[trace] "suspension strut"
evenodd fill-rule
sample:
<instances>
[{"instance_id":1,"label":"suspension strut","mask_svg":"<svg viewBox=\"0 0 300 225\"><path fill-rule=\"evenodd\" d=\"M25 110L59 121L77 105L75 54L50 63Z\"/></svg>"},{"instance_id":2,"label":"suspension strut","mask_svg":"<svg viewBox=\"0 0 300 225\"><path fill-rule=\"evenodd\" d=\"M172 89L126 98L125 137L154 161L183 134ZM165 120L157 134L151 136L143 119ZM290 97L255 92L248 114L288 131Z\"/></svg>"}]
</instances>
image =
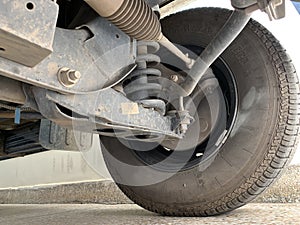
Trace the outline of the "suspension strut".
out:
<instances>
[{"instance_id":1,"label":"suspension strut","mask_svg":"<svg viewBox=\"0 0 300 225\"><path fill-rule=\"evenodd\" d=\"M203 75L210 66L232 42L236 38L246 25L250 18L251 12L257 9L256 5L252 6L243 10L235 10L217 35L203 52L197 60L191 59L180 50L170 41L163 35L160 23L150 6L146 4L144 0L84 0L100 15L106 18L131 37L140 40L150 40L158 42L179 58L186 64L187 68L191 70L186 79L181 85L183 92L179 95L186 96L191 94L195 87L201 79Z\"/></svg>"},{"instance_id":2,"label":"suspension strut","mask_svg":"<svg viewBox=\"0 0 300 225\"><path fill-rule=\"evenodd\" d=\"M123 88L124 92L129 99L133 101L138 102L142 104L146 107L153 108L159 111L163 114L165 113L165 102L159 99L159 96L162 91L162 86L157 79L161 76L161 71L152 67L160 63L160 57L154 54L158 51L160 47L158 43L153 41L138 41L138 54L136 62L137 66L136 70L131 73L123 82Z\"/></svg>"}]
</instances>

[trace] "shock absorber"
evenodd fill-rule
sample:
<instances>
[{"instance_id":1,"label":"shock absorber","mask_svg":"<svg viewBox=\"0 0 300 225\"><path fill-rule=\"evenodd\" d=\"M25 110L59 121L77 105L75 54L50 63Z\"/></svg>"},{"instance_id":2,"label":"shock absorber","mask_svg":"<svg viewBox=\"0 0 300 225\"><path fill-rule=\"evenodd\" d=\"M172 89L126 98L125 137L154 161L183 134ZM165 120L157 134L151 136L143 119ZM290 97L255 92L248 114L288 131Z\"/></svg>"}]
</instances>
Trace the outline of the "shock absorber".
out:
<instances>
[{"instance_id":1,"label":"shock absorber","mask_svg":"<svg viewBox=\"0 0 300 225\"><path fill-rule=\"evenodd\" d=\"M161 38L161 34L162 36L160 23L157 17L152 10L147 4L144 0L85 0L98 14L105 18L106 18L114 24L131 37L132 37L138 40L157 40Z\"/></svg>"},{"instance_id":2,"label":"shock absorber","mask_svg":"<svg viewBox=\"0 0 300 225\"><path fill-rule=\"evenodd\" d=\"M195 61L186 55L173 44L163 35L160 22L158 18L147 3L143 0L85 0L98 14L110 21L120 29L131 37L140 40L150 40L158 42L178 57L185 63L188 68L192 67Z\"/></svg>"},{"instance_id":3,"label":"shock absorber","mask_svg":"<svg viewBox=\"0 0 300 225\"><path fill-rule=\"evenodd\" d=\"M160 57L154 54L154 53L158 51L160 46L157 42L151 41L138 41L138 54L136 62L137 66L136 70L123 81L123 88L124 92L129 99L136 102L142 103L146 107L153 108L159 111L163 114L165 113L165 104L163 100L159 99L159 96L162 91L162 85L158 81L158 79L161 75L161 71L152 67L156 64L160 63Z\"/></svg>"}]
</instances>

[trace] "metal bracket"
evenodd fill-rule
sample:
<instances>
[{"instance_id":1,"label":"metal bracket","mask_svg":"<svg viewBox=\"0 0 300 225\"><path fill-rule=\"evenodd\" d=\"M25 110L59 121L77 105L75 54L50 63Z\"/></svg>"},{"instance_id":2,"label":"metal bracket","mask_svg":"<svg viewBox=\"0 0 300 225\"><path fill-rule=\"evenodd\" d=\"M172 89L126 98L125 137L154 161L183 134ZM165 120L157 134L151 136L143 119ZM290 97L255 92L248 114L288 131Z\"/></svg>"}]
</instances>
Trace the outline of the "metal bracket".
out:
<instances>
[{"instance_id":1,"label":"metal bracket","mask_svg":"<svg viewBox=\"0 0 300 225\"><path fill-rule=\"evenodd\" d=\"M270 0L268 4L265 9L266 13L270 16L269 17L270 20L275 19L280 19L285 17L285 0Z\"/></svg>"},{"instance_id":2,"label":"metal bracket","mask_svg":"<svg viewBox=\"0 0 300 225\"><path fill-rule=\"evenodd\" d=\"M270 20L277 19L275 20L280 19L285 17L285 0L231 0L231 3L234 8L249 11L249 9L257 7L258 8L262 11L266 12L268 15Z\"/></svg>"},{"instance_id":3,"label":"metal bracket","mask_svg":"<svg viewBox=\"0 0 300 225\"><path fill-rule=\"evenodd\" d=\"M53 49L53 53L33 68L28 67L4 58L0 58L0 74L4 76L30 84L63 93L84 93L99 90L112 84L117 80L123 77L135 67L136 49L135 41L131 40L127 35L122 32L103 18L99 17L89 23L75 30L68 30L57 28L54 41ZM66 67L81 73L81 78L73 87L67 87L60 83L57 76L58 70L63 67ZM36 20L37 32L44 32L44 28L40 30L38 24L42 20ZM20 23L20 29L27 29L27 26L22 27Z\"/></svg>"},{"instance_id":4,"label":"metal bracket","mask_svg":"<svg viewBox=\"0 0 300 225\"><path fill-rule=\"evenodd\" d=\"M163 135L172 138L183 138L177 134L172 130L172 117L168 116L163 116L158 112L153 109L145 109L142 105L132 102L120 93L110 88L103 90L82 95L65 95L39 88L31 87L32 91L39 109L42 115L59 125L64 127L91 133L97 133L102 135L123 137L128 139L133 138L137 135L145 137L148 141L159 138Z\"/></svg>"},{"instance_id":5,"label":"metal bracket","mask_svg":"<svg viewBox=\"0 0 300 225\"><path fill-rule=\"evenodd\" d=\"M32 67L39 63L49 55L52 53L52 48L57 17L58 17L58 6L54 1L44 0L10 0L8 1L0 1L0 56L5 58L27 66Z\"/></svg>"}]
</instances>

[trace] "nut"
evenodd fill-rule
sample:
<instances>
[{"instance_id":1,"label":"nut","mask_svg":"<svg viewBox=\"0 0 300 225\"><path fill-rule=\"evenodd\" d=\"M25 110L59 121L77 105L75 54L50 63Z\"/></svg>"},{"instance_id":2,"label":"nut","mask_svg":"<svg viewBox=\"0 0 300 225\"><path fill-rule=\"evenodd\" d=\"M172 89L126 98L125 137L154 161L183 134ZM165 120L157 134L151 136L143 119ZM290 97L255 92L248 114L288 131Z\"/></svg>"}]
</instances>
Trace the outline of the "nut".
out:
<instances>
[{"instance_id":1,"label":"nut","mask_svg":"<svg viewBox=\"0 0 300 225\"><path fill-rule=\"evenodd\" d=\"M58 71L58 79L61 84L66 87L71 87L73 86L79 81L81 77L81 73L79 71L68 69L70 68L64 67Z\"/></svg>"},{"instance_id":2,"label":"nut","mask_svg":"<svg viewBox=\"0 0 300 225\"><path fill-rule=\"evenodd\" d=\"M177 75L171 75L170 78L172 81L177 82L178 82L179 79Z\"/></svg>"}]
</instances>

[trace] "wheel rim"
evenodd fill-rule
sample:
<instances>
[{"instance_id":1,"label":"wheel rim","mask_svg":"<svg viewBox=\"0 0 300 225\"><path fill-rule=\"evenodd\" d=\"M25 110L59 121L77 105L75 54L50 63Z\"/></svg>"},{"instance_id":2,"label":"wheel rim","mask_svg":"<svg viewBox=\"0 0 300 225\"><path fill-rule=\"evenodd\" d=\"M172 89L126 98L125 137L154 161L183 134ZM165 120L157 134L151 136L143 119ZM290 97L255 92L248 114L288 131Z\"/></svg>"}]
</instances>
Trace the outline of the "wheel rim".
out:
<instances>
[{"instance_id":1,"label":"wheel rim","mask_svg":"<svg viewBox=\"0 0 300 225\"><path fill-rule=\"evenodd\" d=\"M225 60L220 57L214 63L211 67L216 77L219 82L221 93L218 93L219 97L223 102L226 112L221 112L218 118L217 125L213 127L208 138L192 148L184 151L174 151L161 145L160 145L154 149L147 151L139 151L133 150L137 158L147 165L156 170L168 172L184 171L192 168L198 166L200 170L208 167L211 163L229 136L235 122L237 111L238 102L237 91L237 87L233 72L230 69ZM198 55L202 52L204 48L196 46L184 46ZM137 146L144 143L132 142L132 149L140 149L135 147ZM226 119L226 123L220 126L220 121ZM169 158L166 163L165 158ZM186 160L189 155L190 159Z\"/></svg>"}]
</instances>

